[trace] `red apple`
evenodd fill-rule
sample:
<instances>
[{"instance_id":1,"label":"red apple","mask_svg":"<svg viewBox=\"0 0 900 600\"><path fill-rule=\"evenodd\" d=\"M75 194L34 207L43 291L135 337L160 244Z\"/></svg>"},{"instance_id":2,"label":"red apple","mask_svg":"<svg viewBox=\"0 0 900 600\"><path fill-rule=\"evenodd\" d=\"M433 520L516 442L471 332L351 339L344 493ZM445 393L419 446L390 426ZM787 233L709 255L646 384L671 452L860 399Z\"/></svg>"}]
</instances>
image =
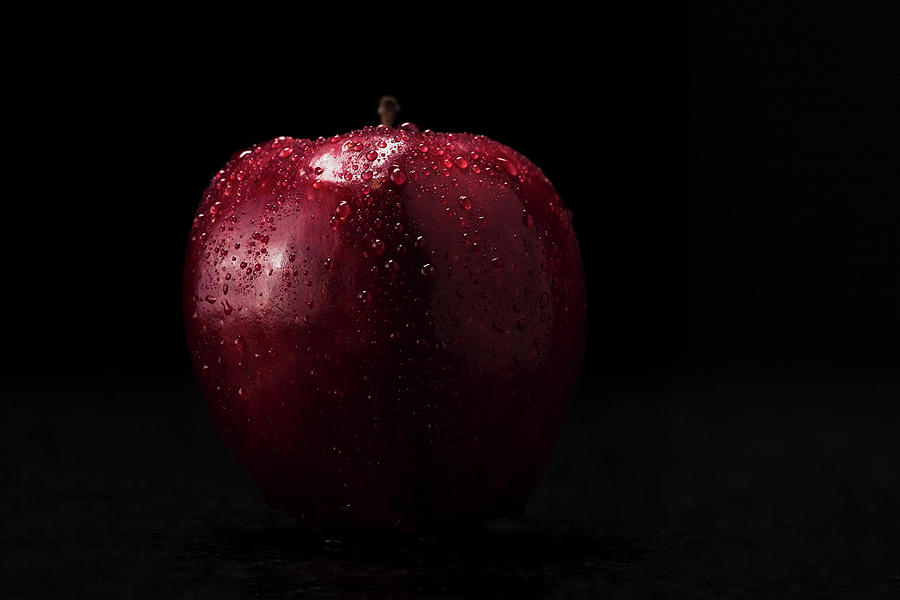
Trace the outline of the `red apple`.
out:
<instances>
[{"instance_id":1,"label":"red apple","mask_svg":"<svg viewBox=\"0 0 900 600\"><path fill-rule=\"evenodd\" d=\"M197 211L187 248L183 300L188 342L200 387L221 438L264 491L267 501L316 527L348 530L387 527L415 529L471 522L520 512L548 462L567 406L572 396L584 350L585 296L583 268L570 217L547 177L523 155L482 135L424 132L406 123L396 129L382 125L318 140L279 138L236 154L212 180Z\"/></svg>"}]
</instances>

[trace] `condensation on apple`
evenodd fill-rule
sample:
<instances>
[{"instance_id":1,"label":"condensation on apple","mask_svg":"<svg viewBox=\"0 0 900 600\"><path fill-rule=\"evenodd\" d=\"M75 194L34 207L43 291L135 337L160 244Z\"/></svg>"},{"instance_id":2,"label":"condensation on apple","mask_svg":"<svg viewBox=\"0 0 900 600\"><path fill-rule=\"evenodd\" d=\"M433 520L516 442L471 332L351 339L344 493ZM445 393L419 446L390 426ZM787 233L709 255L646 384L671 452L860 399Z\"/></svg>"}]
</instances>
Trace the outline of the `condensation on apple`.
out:
<instances>
[{"instance_id":1,"label":"condensation on apple","mask_svg":"<svg viewBox=\"0 0 900 600\"><path fill-rule=\"evenodd\" d=\"M267 500L315 528L347 530L390 528L417 530L469 523L519 513L548 463L567 406L573 394L585 343L585 291L583 267L569 213L540 169L516 151L483 136L422 131L408 123L398 127L371 127L314 141L281 137L238 153L217 173L203 196L190 233L185 262L183 304L188 342L200 389L220 437L261 487Z\"/></svg>"}]
</instances>

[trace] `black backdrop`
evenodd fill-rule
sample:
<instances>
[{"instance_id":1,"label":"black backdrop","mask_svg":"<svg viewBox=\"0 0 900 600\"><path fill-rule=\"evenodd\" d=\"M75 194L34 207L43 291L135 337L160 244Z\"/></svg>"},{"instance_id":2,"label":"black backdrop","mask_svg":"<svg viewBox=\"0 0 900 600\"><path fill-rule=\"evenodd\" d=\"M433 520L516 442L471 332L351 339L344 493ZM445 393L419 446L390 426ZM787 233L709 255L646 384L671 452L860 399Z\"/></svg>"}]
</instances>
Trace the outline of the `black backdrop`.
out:
<instances>
[{"instance_id":1,"label":"black backdrop","mask_svg":"<svg viewBox=\"0 0 900 600\"><path fill-rule=\"evenodd\" d=\"M199 20L145 6L113 16L81 11L26 23L25 59L10 65L7 149L15 156L6 169L7 262L3 293L9 354L4 370L15 393L4 401L9 428L46 417L29 415L34 406L71 404L71 394L89 388L112 403L157 405L161 422L176 423L198 404L183 336L180 309L181 263L190 221L205 185L235 150L280 135L315 138L375 123L377 98L390 92L401 100L401 118L435 130L480 132L524 152L548 174L574 215L586 267L590 324L584 374L575 407L595 406L597 435L609 441L572 447L587 434L570 425L560 443L592 464L573 463L567 477L592 483L574 513L585 522L608 510L603 527L617 531L646 515L622 512L626 496L596 492L622 483L652 490L665 471L642 470L648 454L622 454L625 432L637 426L642 444L675 444L676 436L659 411L697 405L690 391L722 381L730 393L708 397L744 415L757 401L776 408L748 420L767 424L783 415L817 441L850 416L860 437L840 437L848 452L877 426L896 422L900 327L897 94L900 58L894 16L867 8L737 8L723 2L656 8L606 6L599 17L573 12L463 5L410 9L371 6L362 14L289 14L269 9L225 11ZM710 514L723 510L715 492L699 487L655 499L656 516L687 498L701 498ZM48 433L35 424L29 443L78 439L79 415L77 410ZM789 441L768 458L746 457L743 470L776 469L805 442ZM866 469L839 484L897 500L896 479L875 490ZM883 565L875 579L886 582L898 547L886 541L864 566ZM808 390L840 389L822 400L836 421L822 422ZM733 413L701 413L697 419L725 433ZM23 497L47 491L11 476L5 483ZM786 544L786 562L822 541L810 533L807 544ZM888 465L900 452L887 436L877 448ZM33 524L15 531L20 545L46 531ZM716 455L729 441L703 435L708 454ZM784 487L763 478L754 482L777 495ZM882 389L884 404L856 392ZM705 470L730 473L731 464L703 464ZM784 541L774 534L755 540L763 547ZM764 532L770 523L759 516L753 527ZM765 502L751 493L748 511ZM896 521L880 534L893 540ZM81 582L90 592L100 575ZM597 468L594 456L613 465ZM798 473L810 466L796 458Z\"/></svg>"}]
</instances>

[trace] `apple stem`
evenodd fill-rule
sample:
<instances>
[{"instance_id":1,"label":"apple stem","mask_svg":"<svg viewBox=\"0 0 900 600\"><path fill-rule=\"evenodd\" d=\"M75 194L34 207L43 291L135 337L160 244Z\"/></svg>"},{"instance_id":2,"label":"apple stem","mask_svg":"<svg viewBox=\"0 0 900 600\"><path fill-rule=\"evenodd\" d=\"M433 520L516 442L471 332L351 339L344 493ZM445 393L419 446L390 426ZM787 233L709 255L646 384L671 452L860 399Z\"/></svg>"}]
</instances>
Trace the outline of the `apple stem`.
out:
<instances>
[{"instance_id":1,"label":"apple stem","mask_svg":"<svg viewBox=\"0 0 900 600\"><path fill-rule=\"evenodd\" d=\"M378 109L378 113L381 119L381 124L387 127L392 127L394 123L396 116L400 109L397 99L395 97L387 95L382 97L379 103Z\"/></svg>"}]
</instances>

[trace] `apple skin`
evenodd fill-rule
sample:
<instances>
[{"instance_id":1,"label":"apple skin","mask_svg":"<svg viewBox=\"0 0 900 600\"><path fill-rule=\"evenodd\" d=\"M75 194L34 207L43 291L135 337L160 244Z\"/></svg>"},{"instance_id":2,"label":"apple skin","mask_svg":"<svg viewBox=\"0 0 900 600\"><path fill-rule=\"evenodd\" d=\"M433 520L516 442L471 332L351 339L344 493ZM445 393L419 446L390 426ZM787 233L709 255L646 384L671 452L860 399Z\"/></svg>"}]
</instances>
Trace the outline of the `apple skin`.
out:
<instances>
[{"instance_id":1,"label":"apple skin","mask_svg":"<svg viewBox=\"0 0 900 600\"><path fill-rule=\"evenodd\" d=\"M406 123L396 128L378 126L319 140L279 138L234 155L206 189L189 237L184 274L183 303L188 343L199 386L220 437L263 490L266 500L316 529L352 531L391 528L415 530L459 525L520 513L549 460L584 357L586 303L583 266L569 213L544 174L524 156L484 136L422 132Z\"/></svg>"}]
</instances>

